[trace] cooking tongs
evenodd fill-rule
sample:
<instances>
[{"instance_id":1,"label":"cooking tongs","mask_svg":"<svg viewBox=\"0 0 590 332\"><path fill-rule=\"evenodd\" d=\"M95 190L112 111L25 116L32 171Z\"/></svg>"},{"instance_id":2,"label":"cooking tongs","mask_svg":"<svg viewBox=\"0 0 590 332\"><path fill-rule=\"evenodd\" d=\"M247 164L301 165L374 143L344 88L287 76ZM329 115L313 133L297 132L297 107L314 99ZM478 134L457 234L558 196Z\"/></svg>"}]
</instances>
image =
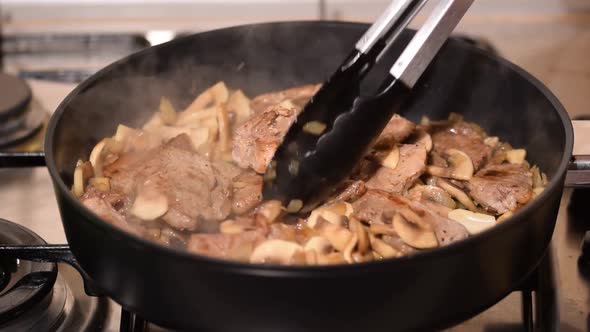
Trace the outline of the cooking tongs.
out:
<instances>
[{"instance_id":1,"label":"cooking tongs","mask_svg":"<svg viewBox=\"0 0 590 332\"><path fill-rule=\"evenodd\" d=\"M386 78L373 96L360 96L360 82L425 4L428 0L394 0L356 44L354 49L337 70L310 100L288 131L267 168L264 177L263 195L265 199L279 199L290 213L308 212L333 192L334 188L348 176L386 125L394 113L404 113L400 107L422 74L474 0L439 0L424 24L417 32L391 68Z\"/></svg>"}]
</instances>

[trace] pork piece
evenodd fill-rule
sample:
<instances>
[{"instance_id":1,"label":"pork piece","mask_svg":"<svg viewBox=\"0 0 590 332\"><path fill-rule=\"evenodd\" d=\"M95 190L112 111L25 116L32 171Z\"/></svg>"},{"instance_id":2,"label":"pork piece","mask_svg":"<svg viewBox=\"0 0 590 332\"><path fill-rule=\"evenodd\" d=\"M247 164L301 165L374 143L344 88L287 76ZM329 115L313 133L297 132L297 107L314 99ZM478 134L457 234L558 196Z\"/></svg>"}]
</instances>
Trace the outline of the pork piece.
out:
<instances>
[{"instance_id":1,"label":"pork piece","mask_svg":"<svg viewBox=\"0 0 590 332\"><path fill-rule=\"evenodd\" d=\"M287 108L281 105L273 105L263 112L256 114L236 129L234 135L232 155L235 162L242 168L251 168L258 173L263 174L274 153L291 124L295 121L298 111L294 108Z\"/></svg>"},{"instance_id":2,"label":"pork piece","mask_svg":"<svg viewBox=\"0 0 590 332\"><path fill-rule=\"evenodd\" d=\"M255 208L262 200L262 176L259 175L251 171L246 171L233 179L233 188L232 211L234 214L241 215Z\"/></svg>"},{"instance_id":3,"label":"pork piece","mask_svg":"<svg viewBox=\"0 0 590 332\"><path fill-rule=\"evenodd\" d=\"M416 125L410 121L396 114L394 114L378 138L374 146L379 149L383 149L392 148L396 143L400 143L412 134L412 133L416 127Z\"/></svg>"},{"instance_id":4,"label":"pork piece","mask_svg":"<svg viewBox=\"0 0 590 332\"><path fill-rule=\"evenodd\" d=\"M286 100L290 100L298 107L302 108L305 104L317 91L321 85L319 84L310 84L279 91L263 94L253 98L250 104L252 108L256 113L264 111L269 107L276 105Z\"/></svg>"},{"instance_id":5,"label":"pork piece","mask_svg":"<svg viewBox=\"0 0 590 332\"><path fill-rule=\"evenodd\" d=\"M367 188L372 189L379 189L394 193L401 193L405 191L414 184L414 182L425 172L427 153L423 146L415 144L405 144L400 147L400 154L399 161L396 167L392 169L384 166L379 168L374 175L370 178L366 184Z\"/></svg>"},{"instance_id":6,"label":"pork piece","mask_svg":"<svg viewBox=\"0 0 590 332\"><path fill-rule=\"evenodd\" d=\"M395 213L395 209L389 200L386 192L379 190L368 190L362 197L352 203L353 206L354 216L360 220L364 221L371 224L390 224Z\"/></svg>"},{"instance_id":7,"label":"pork piece","mask_svg":"<svg viewBox=\"0 0 590 332\"><path fill-rule=\"evenodd\" d=\"M124 215L124 211L119 211L114 207L122 208L124 204L122 200L126 199L114 193L103 193L93 188L89 188L80 199L81 203L103 220L119 228L136 235L141 236L143 232L141 230L138 226L128 222Z\"/></svg>"},{"instance_id":8,"label":"pork piece","mask_svg":"<svg viewBox=\"0 0 590 332\"><path fill-rule=\"evenodd\" d=\"M167 197L169 209L162 219L176 229L193 231L198 230L202 220L223 220L231 211L231 180L239 171L236 167L224 162L211 162L194 151L187 135L181 134L162 146L146 153L141 157L129 158L128 162L119 161L111 165L105 173L111 177L111 187L114 192L121 193L129 197L134 197L145 185Z\"/></svg>"},{"instance_id":9,"label":"pork piece","mask_svg":"<svg viewBox=\"0 0 590 332\"><path fill-rule=\"evenodd\" d=\"M258 230L254 230L235 234L192 234L187 245L187 250L194 253L211 257L244 261L248 261L251 253L258 244L265 240L264 233Z\"/></svg>"},{"instance_id":10,"label":"pork piece","mask_svg":"<svg viewBox=\"0 0 590 332\"><path fill-rule=\"evenodd\" d=\"M468 193L473 199L487 210L494 213L499 214L514 210L518 204L524 204L532 198L532 174L526 166L515 164L489 164L478 172L467 183L467 187Z\"/></svg>"},{"instance_id":11,"label":"pork piece","mask_svg":"<svg viewBox=\"0 0 590 332\"><path fill-rule=\"evenodd\" d=\"M424 221L432 226L440 246L445 245L468 237L468 233L464 226L454 221L439 215L429 209L421 203L407 199L407 198L380 190L369 190L360 199L353 203L354 215L359 219L372 224L386 223L390 223L394 214L402 209L408 208L423 218Z\"/></svg>"},{"instance_id":12,"label":"pork piece","mask_svg":"<svg viewBox=\"0 0 590 332\"><path fill-rule=\"evenodd\" d=\"M351 183L346 184L343 190L340 191L337 195L332 201L340 201L351 202L356 200L362 196L367 190L365 183L360 180L358 180Z\"/></svg>"},{"instance_id":13,"label":"pork piece","mask_svg":"<svg viewBox=\"0 0 590 332\"><path fill-rule=\"evenodd\" d=\"M459 121L449 126L438 129L431 134L433 145L433 151L439 155L445 155L445 151L449 149L456 149L464 152L470 157L476 170L483 166L491 157L493 149L484 143L484 137L480 128L475 125L463 121Z\"/></svg>"},{"instance_id":14,"label":"pork piece","mask_svg":"<svg viewBox=\"0 0 590 332\"><path fill-rule=\"evenodd\" d=\"M362 159L358 162L350 177L350 179L357 181L361 181L365 182L369 180L376 172L381 166L379 164L372 156L368 155Z\"/></svg>"}]
</instances>

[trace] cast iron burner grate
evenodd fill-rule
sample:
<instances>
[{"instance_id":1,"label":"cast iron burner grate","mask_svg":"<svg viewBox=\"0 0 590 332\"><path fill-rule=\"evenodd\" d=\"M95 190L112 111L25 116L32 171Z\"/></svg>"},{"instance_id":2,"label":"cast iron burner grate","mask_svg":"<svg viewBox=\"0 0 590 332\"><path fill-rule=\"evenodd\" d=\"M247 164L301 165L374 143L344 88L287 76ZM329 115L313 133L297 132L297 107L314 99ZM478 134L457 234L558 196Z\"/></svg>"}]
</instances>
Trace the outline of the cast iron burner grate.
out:
<instances>
[{"instance_id":1,"label":"cast iron burner grate","mask_svg":"<svg viewBox=\"0 0 590 332\"><path fill-rule=\"evenodd\" d=\"M35 107L30 87L23 79L0 72L0 147L5 148L21 143L32 136L41 129L44 122L48 117L46 113L42 111L40 107Z\"/></svg>"}]
</instances>

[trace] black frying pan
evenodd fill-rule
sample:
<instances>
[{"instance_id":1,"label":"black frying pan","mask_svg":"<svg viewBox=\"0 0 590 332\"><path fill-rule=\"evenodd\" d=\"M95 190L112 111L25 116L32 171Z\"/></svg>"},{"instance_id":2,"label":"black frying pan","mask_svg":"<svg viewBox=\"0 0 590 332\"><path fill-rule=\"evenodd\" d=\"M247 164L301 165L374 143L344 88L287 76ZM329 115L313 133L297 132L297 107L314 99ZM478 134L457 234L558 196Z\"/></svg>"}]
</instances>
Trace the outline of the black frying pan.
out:
<instances>
[{"instance_id":1,"label":"black frying pan","mask_svg":"<svg viewBox=\"0 0 590 332\"><path fill-rule=\"evenodd\" d=\"M418 84L414 97L407 104L409 118L417 122L422 115L435 119L446 118L451 111L463 114L467 120L481 124L488 132L527 150L529 160L547 173L551 181L543 193L509 220L486 232L449 246L397 259L346 266L292 267L265 267L205 258L163 247L128 234L103 221L81 205L69 190L76 160L87 157L92 147L102 138L113 134L118 123L139 127L156 110L161 95L169 96L178 105L187 105L198 92L221 79L231 87L240 87L250 96L295 85L324 81L368 26L362 24L323 22L292 22L250 25L197 34L142 51L105 68L77 87L62 103L51 119L47 132L45 152L47 165L54 183L64 228L72 251L84 270L101 290L128 309L151 321L168 327L218 331L385 331L444 327L468 318L490 306L518 287L543 257L553 232L567 166L571 157L573 138L571 122L557 99L538 81L522 70L504 60L485 53L459 40L450 40ZM400 42L408 42L409 32ZM383 61L383 69L393 62Z\"/></svg>"}]
</instances>

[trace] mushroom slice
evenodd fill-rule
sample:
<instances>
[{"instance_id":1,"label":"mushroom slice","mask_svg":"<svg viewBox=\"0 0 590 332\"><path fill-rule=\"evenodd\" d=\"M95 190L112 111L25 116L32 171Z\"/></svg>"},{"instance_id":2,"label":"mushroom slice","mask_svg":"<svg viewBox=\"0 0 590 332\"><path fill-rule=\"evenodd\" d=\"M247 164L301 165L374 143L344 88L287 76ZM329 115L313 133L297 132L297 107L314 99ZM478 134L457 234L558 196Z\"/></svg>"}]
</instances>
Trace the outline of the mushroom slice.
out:
<instances>
[{"instance_id":1,"label":"mushroom slice","mask_svg":"<svg viewBox=\"0 0 590 332\"><path fill-rule=\"evenodd\" d=\"M466 193L444 180L439 178L440 179L436 179L436 184L441 188L448 192L452 197L456 198L459 202L472 211L477 211L477 208L473 202Z\"/></svg>"},{"instance_id":2,"label":"mushroom slice","mask_svg":"<svg viewBox=\"0 0 590 332\"><path fill-rule=\"evenodd\" d=\"M357 234L353 234L350 240L346 245L343 251L343 256L345 260L349 263L354 263L354 260L352 256L353 251L357 244L358 240Z\"/></svg>"},{"instance_id":3,"label":"mushroom slice","mask_svg":"<svg viewBox=\"0 0 590 332\"><path fill-rule=\"evenodd\" d=\"M283 210L281 202L277 200L272 200L264 202L258 209L257 213L261 215L265 218L267 223L272 223L278 219L281 214Z\"/></svg>"},{"instance_id":4,"label":"mushroom slice","mask_svg":"<svg viewBox=\"0 0 590 332\"><path fill-rule=\"evenodd\" d=\"M542 187L544 186L542 176L539 167L535 165L536 166L532 166L530 170L532 174L533 188Z\"/></svg>"},{"instance_id":5,"label":"mushroom slice","mask_svg":"<svg viewBox=\"0 0 590 332\"><path fill-rule=\"evenodd\" d=\"M464 226L470 234L476 234L484 231L492 227L496 224L496 220L493 216L485 214L472 212L467 210L461 209L456 209L449 212L448 217L450 219L456 221Z\"/></svg>"},{"instance_id":6,"label":"mushroom slice","mask_svg":"<svg viewBox=\"0 0 590 332\"><path fill-rule=\"evenodd\" d=\"M526 150L524 149L516 149L508 151L505 152L507 161L512 164L521 164L525 161L526 155Z\"/></svg>"},{"instance_id":7,"label":"mushroom slice","mask_svg":"<svg viewBox=\"0 0 590 332\"><path fill-rule=\"evenodd\" d=\"M188 134L192 143L195 148L199 148L200 147L208 141L209 139L210 132L209 132L208 128L196 128L198 129L194 129L190 130Z\"/></svg>"},{"instance_id":8,"label":"mushroom slice","mask_svg":"<svg viewBox=\"0 0 590 332\"><path fill-rule=\"evenodd\" d=\"M204 122L210 121L216 118L217 114L217 106L213 106L208 108L201 110L197 112L185 113L187 112L182 112L178 114L177 120L175 125L184 127L193 128L202 128Z\"/></svg>"},{"instance_id":9,"label":"mushroom slice","mask_svg":"<svg viewBox=\"0 0 590 332\"><path fill-rule=\"evenodd\" d=\"M261 243L255 248L250 256L250 263L259 263L264 264L268 263L287 264L293 263L296 256L304 254L303 248L298 244L293 242L276 239L270 239L272 240L267 240Z\"/></svg>"},{"instance_id":10,"label":"mushroom slice","mask_svg":"<svg viewBox=\"0 0 590 332\"><path fill-rule=\"evenodd\" d=\"M144 186L137 195L130 210L130 213L143 220L154 220L164 215L169 210L168 201L165 195L157 191L155 188Z\"/></svg>"},{"instance_id":11,"label":"mushroom slice","mask_svg":"<svg viewBox=\"0 0 590 332\"><path fill-rule=\"evenodd\" d=\"M78 160L75 170L74 170L72 190L75 196L80 197L84 194L85 187L87 182L89 178L93 177L94 174L92 164L89 162L85 162Z\"/></svg>"},{"instance_id":12,"label":"mushroom slice","mask_svg":"<svg viewBox=\"0 0 590 332\"><path fill-rule=\"evenodd\" d=\"M328 240L323 237L319 236L313 236L305 243L304 248L305 251L312 251L319 255L326 255L332 252L334 248Z\"/></svg>"},{"instance_id":13,"label":"mushroom slice","mask_svg":"<svg viewBox=\"0 0 590 332\"><path fill-rule=\"evenodd\" d=\"M407 221L425 230L432 230L432 226L422 218L423 213L418 214L418 213L411 209L407 207L402 207L398 209L398 213Z\"/></svg>"},{"instance_id":14,"label":"mushroom slice","mask_svg":"<svg viewBox=\"0 0 590 332\"><path fill-rule=\"evenodd\" d=\"M386 258L390 258L399 257L403 254L383 241L372 235L369 235L370 242L372 248L378 255L375 259Z\"/></svg>"},{"instance_id":15,"label":"mushroom slice","mask_svg":"<svg viewBox=\"0 0 590 332\"><path fill-rule=\"evenodd\" d=\"M198 111L213 104L216 105L227 102L229 96L229 92L224 82L218 82L203 92L198 96L195 99L187 108L187 109L184 111L188 113Z\"/></svg>"},{"instance_id":16,"label":"mushroom slice","mask_svg":"<svg viewBox=\"0 0 590 332\"><path fill-rule=\"evenodd\" d=\"M496 223L500 223L503 222L512 216L513 216L513 212L511 211L509 211L499 216L496 222Z\"/></svg>"},{"instance_id":17,"label":"mushroom slice","mask_svg":"<svg viewBox=\"0 0 590 332\"><path fill-rule=\"evenodd\" d=\"M380 160L380 164L385 167L392 169L396 168L400 158L400 150L398 146L396 146Z\"/></svg>"},{"instance_id":18,"label":"mushroom slice","mask_svg":"<svg viewBox=\"0 0 590 332\"><path fill-rule=\"evenodd\" d=\"M231 130L228 117L228 112L224 104L217 107L217 121L219 132L219 146L222 152L229 151L231 148Z\"/></svg>"},{"instance_id":19,"label":"mushroom slice","mask_svg":"<svg viewBox=\"0 0 590 332\"><path fill-rule=\"evenodd\" d=\"M469 180L473 176L474 168L471 158L468 155L461 151L456 149L448 149L445 153L447 156L447 160L450 166L445 168L446 167L435 166L431 165L427 166L427 173L431 174L431 175L440 177L457 179L458 180Z\"/></svg>"},{"instance_id":20,"label":"mushroom slice","mask_svg":"<svg viewBox=\"0 0 590 332\"><path fill-rule=\"evenodd\" d=\"M325 265L330 265L346 263L347 262L344 258L341 252L333 252L329 254L324 256L318 256L318 264Z\"/></svg>"},{"instance_id":21,"label":"mushroom slice","mask_svg":"<svg viewBox=\"0 0 590 332\"><path fill-rule=\"evenodd\" d=\"M426 200L431 201L449 208L452 209L456 208L456 202L452 198L450 194L445 191L441 188L434 186L428 185L423 188L422 192L421 197Z\"/></svg>"},{"instance_id":22,"label":"mushroom slice","mask_svg":"<svg viewBox=\"0 0 590 332\"><path fill-rule=\"evenodd\" d=\"M297 107L293 104L291 100L287 99L279 103L278 105L283 108L290 109L296 109Z\"/></svg>"},{"instance_id":23,"label":"mushroom slice","mask_svg":"<svg viewBox=\"0 0 590 332\"><path fill-rule=\"evenodd\" d=\"M397 235L397 234L392 224L380 224L372 223L369 227L369 231L371 234L378 235Z\"/></svg>"},{"instance_id":24,"label":"mushroom slice","mask_svg":"<svg viewBox=\"0 0 590 332\"><path fill-rule=\"evenodd\" d=\"M407 221L400 213L396 213L393 218L393 225L397 233L405 243L415 248L424 249L434 248L438 246L438 242L434 231L422 228L418 225Z\"/></svg>"},{"instance_id":25,"label":"mushroom slice","mask_svg":"<svg viewBox=\"0 0 590 332\"><path fill-rule=\"evenodd\" d=\"M166 97L162 96L160 100L159 111L159 116L161 120L162 123L166 125L172 125L176 122L177 118L177 114L175 109L170 100Z\"/></svg>"},{"instance_id":26,"label":"mushroom slice","mask_svg":"<svg viewBox=\"0 0 590 332\"><path fill-rule=\"evenodd\" d=\"M431 152L433 145L432 139L430 134L424 130L417 130L415 133L408 142L414 144L420 145L424 147L425 148L427 152Z\"/></svg>"},{"instance_id":27,"label":"mushroom slice","mask_svg":"<svg viewBox=\"0 0 590 332\"><path fill-rule=\"evenodd\" d=\"M333 224L338 225L344 225L346 221L345 217L348 218L352 215L353 211L353 207L349 202L340 201L335 203L327 205L322 206L313 210L307 220L308 227L314 228L318 223L318 218L321 217L327 221Z\"/></svg>"},{"instance_id":28,"label":"mushroom slice","mask_svg":"<svg viewBox=\"0 0 590 332\"><path fill-rule=\"evenodd\" d=\"M239 234L252 229L252 227L249 227L243 223L236 222L235 220L229 219L224 221L219 224L219 229L220 233L225 234Z\"/></svg>"},{"instance_id":29,"label":"mushroom slice","mask_svg":"<svg viewBox=\"0 0 590 332\"><path fill-rule=\"evenodd\" d=\"M354 218L350 218L349 225L350 230L356 235L358 242L358 253L365 254L368 250L370 245L368 236L367 232L361 223L358 219L353 217Z\"/></svg>"},{"instance_id":30,"label":"mushroom slice","mask_svg":"<svg viewBox=\"0 0 590 332\"><path fill-rule=\"evenodd\" d=\"M241 90L237 90L231 94L228 100L227 104L227 108L229 112L233 112L234 116L233 124L234 128L238 126L247 120L254 113L250 106L250 100Z\"/></svg>"},{"instance_id":31,"label":"mushroom slice","mask_svg":"<svg viewBox=\"0 0 590 332\"><path fill-rule=\"evenodd\" d=\"M319 136L324 132L326 128L326 124L322 122L318 121L311 121L306 123L303 127L303 131L307 133L315 136Z\"/></svg>"},{"instance_id":32,"label":"mushroom slice","mask_svg":"<svg viewBox=\"0 0 590 332\"><path fill-rule=\"evenodd\" d=\"M89 157L89 161L92 165L94 172L96 176L101 177L102 175L102 154L106 144L105 138L98 143L97 144L92 150Z\"/></svg>"},{"instance_id":33,"label":"mushroom slice","mask_svg":"<svg viewBox=\"0 0 590 332\"><path fill-rule=\"evenodd\" d=\"M532 198L534 198L541 194L545 189L545 187L537 187L533 189L533 191Z\"/></svg>"},{"instance_id":34,"label":"mushroom slice","mask_svg":"<svg viewBox=\"0 0 590 332\"><path fill-rule=\"evenodd\" d=\"M485 144L493 148L497 147L499 144L499 138L496 136L489 136L491 137L486 137L484 140L484 144Z\"/></svg>"},{"instance_id":35,"label":"mushroom slice","mask_svg":"<svg viewBox=\"0 0 590 332\"><path fill-rule=\"evenodd\" d=\"M139 130L131 128L121 124L117 125L117 129L113 138L116 140L121 142L131 136L137 135L141 132Z\"/></svg>"},{"instance_id":36,"label":"mushroom slice","mask_svg":"<svg viewBox=\"0 0 590 332\"><path fill-rule=\"evenodd\" d=\"M118 157L111 154L118 154L122 152L123 148L123 143L112 138L104 138L94 147L89 156L89 160L92 165L94 172L95 176L102 177L103 173L102 171L105 164L111 163L112 161ZM105 158L108 156L110 158Z\"/></svg>"},{"instance_id":37,"label":"mushroom slice","mask_svg":"<svg viewBox=\"0 0 590 332\"><path fill-rule=\"evenodd\" d=\"M294 199L290 200L286 208L286 211L289 213L296 213L300 211L303 206L303 201L299 199Z\"/></svg>"},{"instance_id":38,"label":"mushroom slice","mask_svg":"<svg viewBox=\"0 0 590 332\"><path fill-rule=\"evenodd\" d=\"M89 184L91 185L99 191L103 192L107 192L110 191L110 179L106 177L95 177L89 179Z\"/></svg>"},{"instance_id":39,"label":"mushroom slice","mask_svg":"<svg viewBox=\"0 0 590 332\"><path fill-rule=\"evenodd\" d=\"M366 262L374 260L374 257L372 252L368 252L368 253L363 255L358 252L353 252L351 256L352 256L353 261L356 263Z\"/></svg>"},{"instance_id":40,"label":"mushroom slice","mask_svg":"<svg viewBox=\"0 0 590 332\"><path fill-rule=\"evenodd\" d=\"M310 251L305 251L305 261L306 265L316 265L318 262L318 256L315 251L309 250Z\"/></svg>"},{"instance_id":41,"label":"mushroom slice","mask_svg":"<svg viewBox=\"0 0 590 332\"><path fill-rule=\"evenodd\" d=\"M347 245L351 240L354 234L347 229L343 227L329 223L325 223L321 225L320 234L330 242L334 248L335 248L339 251L344 251Z\"/></svg>"}]
</instances>

